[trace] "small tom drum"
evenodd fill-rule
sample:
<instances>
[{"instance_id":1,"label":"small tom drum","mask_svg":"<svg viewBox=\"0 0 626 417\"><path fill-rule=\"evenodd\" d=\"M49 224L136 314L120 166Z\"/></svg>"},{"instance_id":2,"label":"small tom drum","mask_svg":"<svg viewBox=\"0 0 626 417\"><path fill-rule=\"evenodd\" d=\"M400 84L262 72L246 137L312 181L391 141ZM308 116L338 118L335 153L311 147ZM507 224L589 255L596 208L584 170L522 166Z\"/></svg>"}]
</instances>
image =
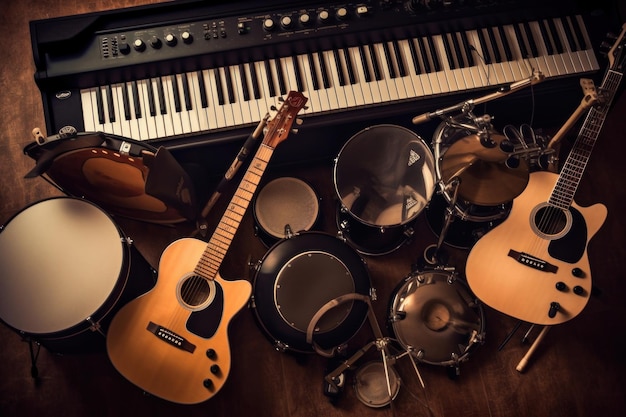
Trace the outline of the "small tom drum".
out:
<instances>
[{"instance_id":1,"label":"small tom drum","mask_svg":"<svg viewBox=\"0 0 626 417\"><path fill-rule=\"evenodd\" d=\"M255 232L266 246L270 246L279 240L301 231L310 231L318 221L320 209L318 196L311 186L304 181L293 177L281 177L272 180L262 187L254 201L253 210L255 221Z\"/></svg>"},{"instance_id":2,"label":"small tom drum","mask_svg":"<svg viewBox=\"0 0 626 417\"><path fill-rule=\"evenodd\" d=\"M398 285L392 295L389 319L392 331L399 344L413 355L415 359L426 363L445 366L455 366L467 359L469 355L484 339L484 315L482 306L472 294L466 284L447 271L429 271L407 277Z\"/></svg>"},{"instance_id":3,"label":"small tom drum","mask_svg":"<svg viewBox=\"0 0 626 417\"><path fill-rule=\"evenodd\" d=\"M81 199L61 197L42 201L25 208L7 223L0 234L0 261L3 271L0 281L0 318L10 327L52 351L66 353L98 350L104 347L104 335L114 312L123 304L149 290L154 283L154 272L140 255L127 241L113 221L96 205Z\"/></svg>"},{"instance_id":4,"label":"small tom drum","mask_svg":"<svg viewBox=\"0 0 626 417\"><path fill-rule=\"evenodd\" d=\"M431 151L421 138L413 132L403 127L394 125L377 125L362 130L349 139L340 151L334 165L334 182L336 193L340 201L340 212L337 217L339 229L360 252L373 255L387 253L398 248L410 237L410 225L427 205L434 191L435 183L435 163ZM368 233L374 237L367 239ZM381 245L374 245L380 241Z\"/></svg>"},{"instance_id":5,"label":"small tom drum","mask_svg":"<svg viewBox=\"0 0 626 417\"><path fill-rule=\"evenodd\" d=\"M300 233L280 241L270 248L260 263L255 276L253 293L254 307L258 321L278 350L282 351L291 350L304 353L312 353L316 351L312 343L307 343L307 329L317 312L329 302L343 295L352 294L370 295L371 288L368 271L364 262L353 248L337 237L321 232L308 231ZM329 351L348 342L362 326L367 316L368 307L366 303L358 301L351 301L340 305L330 310L318 320L313 333L313 342L322 349Z\"/></svg>"}]
</instances>

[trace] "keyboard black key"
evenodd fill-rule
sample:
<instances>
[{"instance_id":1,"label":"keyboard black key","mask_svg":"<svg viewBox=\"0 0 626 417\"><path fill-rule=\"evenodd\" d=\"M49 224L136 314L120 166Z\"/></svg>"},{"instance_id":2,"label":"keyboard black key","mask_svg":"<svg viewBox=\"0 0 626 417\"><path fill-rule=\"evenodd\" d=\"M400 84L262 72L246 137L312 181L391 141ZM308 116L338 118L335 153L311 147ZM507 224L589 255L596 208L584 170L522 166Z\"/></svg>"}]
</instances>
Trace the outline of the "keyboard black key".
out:
<instances>
[{"instance_id":1,"label":"keyboard black key","mask_svg":"<svg viewBox=\"0 0 626 417\"><path fill-rule=\"evenodd\" d=\"M363 46L359 44L358 48L361 61L361 65L363 69L365 80L367 82L371 82L372 79L368 64L367 63L366 52Z\"/></svg>"},{"instance_id":2,"label":"keyboard black key","mask_svg":"<svg viewBox=\"0 0 626 417\"><path fill-rule=\"evenodd\" d=\"M267 75L266 80L267 80L270 97L275 97L276 95L276 91L275 86L273 80L270 61L268 60L264 60L265 71Z\"/></svg>"},{"instance_id":3,"label":"keyboard black key","mask_svg":"<svg viewBox=\"0 0 626 417\"><path fill-rule=\"evenodd\" d=\"M543 20L538 22L540 30L542 41L546 48L547 54L549 55L553 55L554 53L554 49L548 33L548 30L544 21Z\"/></svg>"},{"instance_id":4,"label":"keyboard black key","mask_svg":"<svg viewBox=\"0 0 626 417\"><path fill-rule=\"evenodd\" d=\"M478 29L477 32L481 49L482 51L482 57L484 64L492 64L492 58L490 52L488 48L487 43L483 29Z\"/></svg>"},{"instance_id":5,"label":"keyboard black key","mask_svg":"<svg viewBox=\"0 0 626 417\"><path fill-rule=\"evenodd\" d=\"M419 75L421 72L418 55L417 52L415 45L415 40L413 39L408 39L409 48L411 57L411 60L413 64L413 69L416 75Z\"/></svg>"},{"instance_id":6,"label":"keyboard black key","mask_svg":"<svg viewBox=\"0 0 626 417\"><path fill-rule=\"evenodd\" d=\"M243 99L244 101L248 101L250 100L250 96L246 74L244 64L239 64L238 66L240 78L241 80Z\"/></svg>"},{"instance_id":7,"label":"keyboard black key","mask_svg":"<svg viewBox=\"0 0 626 417\"><path fill-rule=\"evenodd\" d=\"M131 120L130 107L130 101L128 87L126 83L122 83L122 90L121 90L124 113L124 116L125 120Z\"/></svg>"},{"instance_id":8,"label":"keyboard black key","mask_svg":"<svg viewBox=\"0 0 626 417\"><path fill-rule=\"evenodd\" d=\"M368 45L368 46L370 57L372 63L372 67L374 74L374 78L378 81L382 80L382 78L380 68L378 61L377 54L372 44Z\"/></svg>"},{"instance_id":9,"label":"keyboard black key","mask_svg":"<svg viewBox=\"0 0 626 417\"><path fill-rule=\"evenodd\" d=\"M317 57L319 63L320 71L322 79L322 84L325 89L327 89L331 86L327 68L323 52L319 51L318 50Z\"/></svg>"},{"instance_id":10,"label":"keyboard black key","mask_svg":"<svg viewBox=\"0 0 626 417\"><path fill-rule=\"evenodd\" d=\"M385 63L387 64L388 71L390 75L391 79L396 78L396 74L393 63L390 50L389 49L388 42L383 42L383 50L385 59Z\"/></svg>"},{"instance_id":11,"label":"keyboard black key","mask_svg":"<svg viewBox=\"0 0 626 417\"><path fill-rule=\"evenodd\" d=\"M576 52L578 51L578 47L574 39L574 35L568 18L566 17L561 17L561 22L565 32L569 47L571 52Z\"/></svg>"},{"instance_id":12,"label":"keyboard black key","mask_svg":"<svg viewBox=\"0 0 626 417\"><path fill-rule=\"evenodd\" d=\"M472 67L476 65L475 64L473 56L473 51L471 47L470 46L469 40L466 32L462 31L463 32L460 32L461 41L466 61L468 67Z\"/></svg>"},{"instance_id":13,"label":"keyboard black key","mask_svg":"<svg viewBox=\"0 0 626 417\"><path fill-rule=\"evenodd\" d=\"M511 61L513 60L513 56L508 37L507 38L506 32L503 27L504 26L499 25L497 29L498 29L498 33L501 40L505 56L507 61Z\"/></svg>"},{"instance_id":14,"label":"keyboard black key","mask_svg":"<svg viewBox=\"0 0 626 417\"><path fill-rule=\"evenodd\" d=\"M225 103L224 94L220 72L218 68L216 68L212 71L214 71L214 75L216 80L216 91L218 98L218 104L220 105L224 105Z\"/></svg>"},{"instance_id":15,"label":"keyboard black key","mask_svg":"<svg viewBox=\"0 0 626 417\"><path fill-rule=\"evenodd\" d=\"M135 118L138 119L142 118L142 113L141 104L139 96L138 86L136 81L132 81L131 84L131 89L133 98L134 112Z\"/></svg>"},{"instance_id":16,"label":"keyboard black key","mask_svg":"<svg viewBox=\"0 0 626 417\"><path fill-rule=\"evenodd\" d=\"M346 70L348 75L349 83L352 84L356 84L356 81L354 69L352 62L351 55L348 49L349 48L343 48L343 52L346 66Z\"/></svg>"},{"instance_id":17,"label":"keyboard black key","mask_svg":"<svg viewBox=\"0 0 626 417\"><path fill-rule=\"evenodd\" d=\"M165 94L163 86L163 82L162 78L157 78L157 92L159 104L160 112L161 116L167 114L167 108L166 103Z\"/></svg>"},{"instance_id":18,"label":"keyboard black key","mask_svg":"<svg viewBox=\"0 0 626 417\"><path fill-rule=\"evenodd\" d=\"M315 90L319 90L319 81L317 77L317 73L315 67L314 58L312 54L308 52L307 57L307 58L309 65L309 71L311 75L313 88Z\"/></svg>"},{"instance_id":19,"label":"keyboard black key","mask_svg":"<svg viewBox=\"0 0 626 417\"><path fill-rule=\"evenodd\" d=\"M457 33L452 33L451 36L452 41L452 45L451 45L455 54L457 62L460 68L466 68L467 64L463 56L463 52L460 45L458 38Z\"/></svg>"},{"instance_id":20,"label":"keyboard black key","mask_svg":"<svg viewBox=\"0 0 626 417\"><path fill-rule=\"evenodd\" d=\"M576 16L571 16L570 19L574 32L576 36L576 39L581 50L585 50L590 49L587 44L584 36L577 19Z\"/></svg>"},{"instance_id":21,"label":"keyboard black key","mask_svg":"<svg viewBox=\"0 0 626 417\"><path fill-rule=\"evenodd\" d=\"M553 19L547 19L548 28L552 38L557 53L561 54L564 52L564 48L562 43L557 29L555 23Z\"/></svg>"},{"instance_id":22,"label":"keyboard black key","mask_svg":"<svg viewBox=\"0 0 626 417\"><path fill-rule=\"evenodd\" d=\"M296 85L297 91L302 92L304 89L302 81L302 76L299 61L296 55L292 55L292 64L294 71L296 81Z\"/></svg>"},{"instance_id":23,"label":"keyboard black key","mask_svg":"<svg viewBox=\"0 0 626 417\"><path fill-rule=\"evenodd\" d=\"M104 105L103 101L102 92L100 87L96 88L96 104L97 108L98 120L101 125L105 123L104 109Z\"/></svg>"},{"instance_id":24,"label":"keyboard black key","mask_svg":"<svg viewBox=\"0 0 626 417\"><path fill-rule=\"evenodd\" d=\"M188 77L186 73L182 73L182 77L183 95L185 104L185 108L188 112L189 111L193 110L192 102L192 98L190 92L189 86Z\"/></svg>"},{"instance_id":25,"label":"keyboard black key","mask_svg":"<svg viewBox=\"0 0 626 417\"><path fill-rule=\"evenodd\" d=\"M203 76L202 71L197 71L197 75L199 90L200 99L202 108L207 108L208 106L208 102L206 92L206 87Z\"/></svg>"},{"instance_id":26,"label":"keyboard black key","mask_svg":"<svg viewBox=\"0 0 626 417\"><path fill-rule=\"evenodd\" d=\"M337 49L333 49L333 58L335 62L336 69L338 76L339 85L341 86L345 86L345 78L342 67L341 62L339 55L339 53Z\"/></svg>"},{"instance_id":27,"label":"keyboard black key","mask_svg":"<svg viewBox=\"0 0 626 417\"><path fill-rule=\"evenodd\" d=\"M107 107L109 116L109 122L113 123L116 122L115 109L111 85L107 85L106 88Z\"/></svg>"},{"instance_id":28,"label":"keyboard black key","mask_svg":"<svg viewBox=\"0 0 626 417\"><path fill-rule=\"evenodd\" d=\"M229 67L225 67L224 69L226 88L227 86L227 93L228 99L229 104L232 104L236 102L236 100L234 92L234 88L232 80L232 78Z\"/></svg>"},{"instance_id":29,"label":"keyboard black key","mask_svg":"<svg viewBox=\"0 0 626 417\"><path fill-rule=\"evenodd\" d=\"M171 75L170 78L171 83L172 87L172 91L174 102L174 108L177 113L180 113L182 110L177 79L176 75Z\"/></svg>"},{"instance_id":30,"label":"keyboard black key","mask_svg":"<svg viewBox=\"0 0 626 417\"><path fill-rule=\"evenodd\" d=\"M527 38L530 50L531 55L534 57L538 57L539 55L535 40L533 36L532 31L528 22L527 23L526 21L522 23L522 27Z\"/></svg>"},{"instance_id":31,"label":"keyboard black key","mask_svg":"<svg viewBox=\"0 0 626 417\"><path fill-rule=\"evenodd\" d=\"M392 45L394 50L394 54L396 62L398 68L398 72L400 77L405 77L406 75L406 71L402 54L398 43L396 39L392 43Z\"/></svg>"},{"instance_id":32,"label":"keyboard black key","mask_svg":"<svg viewBox=\"0 0 626 417\"><path fill-rule=\"evenodd\" d=\"M502 62L502 58L492 27L488 27L487 29L487 33L491 48L493 52L493 58L497 64Z\"/></svg>"},{"instance_id":33,"label":"keyboard black key","mask_svg":"<svg viewBox=\"0 0 626 417\"><path fill-rule=\"evenodd\" d=\"M286 94L287 93L286 89L286 85L283 72L282 67L280 63L280 60L281 59L277 58L273 60L275 65L276 70L279 87L280 95L282 96Z\"/></svg>"},{"instance_id":34,"label":"keyboard black key","mask_svg":"<svg viewBox=\"0 0 626 417\"><path fill-rule=\"evenodd\" d=\"M450 42L448 36L449 35L445 33L441 35L441 36L443 43L447 61L451 70L456 69L456 63L453 56L452 50L450 46Z\"/></svg>"},{"instance_id":35,"label":"keyboard black key","mask_svg":"<svg viewBox=\"0 0 626 417\"><path fill-rule=\"evenodd\" d=\"M519 24L514 24L513 26L517 41L517 43L520 49L522 56L523 59L529 58L529 53L525 43L521 28L520 28Z\"/></svg>"},{"instance_id":36,"label":"keyboard black key","mask_svg":"<svg viewBox=\"0 0 626 417\"><path fill-rule=\"evenodd\" d=\"M430 55L432 62L432 68L434 72L438 72L442 70L442 66L441 61L433 42L432 37L427 37L427 42Z\"/></svg>"},{"instance_id":37,"label":"keyboard black key","mask_svg":"<svg viewBox=\"0 0 626 417\"><path fill-rule=\"evenodd\" d=\"M258 80L258 76L256 71L256 67L253 63L249 63L248 66L249 66L251 81L253 93L254 98L258 100L259 99L261 98L260 89Z\"/></svg>"},{"instance_id":38,"label":"keyboard black key","mask_svg":"<svg viewBox=\"0 0 626 417\"><path fill-rule=\"evenodd\" d=\"M433 72L433 67L432 67L427 53L426 46L422 37L421 36L418 40L419 49L424 67L424 71L427 73ZM435 48L432 47L432 42L429 37L427 41L428 46L431 50Z\"/></svg>"}]
</instances>

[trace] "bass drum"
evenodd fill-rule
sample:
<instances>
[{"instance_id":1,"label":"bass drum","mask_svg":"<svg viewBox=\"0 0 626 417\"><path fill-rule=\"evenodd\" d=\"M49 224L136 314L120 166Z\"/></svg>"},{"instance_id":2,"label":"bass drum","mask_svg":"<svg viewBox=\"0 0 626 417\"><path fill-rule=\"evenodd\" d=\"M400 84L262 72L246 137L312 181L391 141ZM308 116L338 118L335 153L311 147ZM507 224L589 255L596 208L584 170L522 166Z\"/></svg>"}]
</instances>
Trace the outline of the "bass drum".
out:
<instances>
[{"instance_id":1,"label":"bass drum","mask_svg":"<svg viewBox=\"0 0 626 417\"><path fill-rule=\"evenodd\" d=\"M474 204L458 197L456 203L451 207L453 216L459 220L451 223L445 237L444 241L452 246L462 248L469 248L487 231L504 221L508 215L512 206L512 201L492 206ZM452 204L453 198L451 190L444 184L441 166L445 153L452 144L472 134L469 130L453 127L443 121L435 130L433 143L436 173L439 189L426 211L426 216L429 226L437 236L442 229L446 210ZM453 118L456 123L471 125L473 121L467 115L460 115Z\"/></svg>"},{"instance_id":2,"label":"bass drum","mask_svg":"<svg viewBox=\"0 0 626 417\"><path fill-rule=\"evenodd\" d=\"M128 241L108 215L91 202L69 197L59 197L41 201L26 208L10 219L0 233L0 261L3 271L0 281L0 317L4 323L25 337L39 343L51 351L61 353L77 353L104 349L105 334L113 315L121 306L149 290L155 283L156 273Z\"/></svg>"},{"instance_id":3,"label":"bass drum","mask_svg":"<svg viewBox=\"0 0 626 417\"><path fill-rule=\"evenodd\" d=\"M435 162L431 151L421 138L413 132L403 127L394 125L377 125L362 130L350 138L340 151L334 165L334 180L335 190L340 202L337 217L338 228L346 238L359 252L370 255L379 255L386 254L398 248L412 236L412 223L427 205L431 198L435 187Z\"/></svg>"},{"instance_id":4,"label":"bass drum","mask_svg":"<svg viewBox=\"0 0 626 417\"><path fill-rule=\"evenodd\" d=\"M253 304L257 319L262 328L279 351L292 351L304 353L315 353L317 347L327 351L340 347L349 341L359 330L367 317L368 305L361 301L349 301L331 309L318 320L313 333L313 343L307 342L307 329L316 314L329 302L347 294L358 294L369 297L371 288L368 270L363 260L353 248L337 237L321 232L310 231L300 233L280 241L270 248L258 266L254 281L253 296Z\"/></svg>"},{"instance_id":5,"label":"bass drum","mask_svg":"<svg viewBox=\"0 0 626 417\"><path fill-rule=\"evenodd\" d=\"M272 180L263 186L255 198L253 204L253 211L255 222L255 233L268 248L280 240L298 232L311 230L317 223L320 213L319 199L315 191L305 181L292 177L281 177Z\"/></svg>"},{"instance_id":6,"label":"bass drum","mask_svg":"<svg viewBox=\"0 0 626 417\"><path fill-rule=\"evenodd\" d=\"M456 366L467 359L470 354L484 339L485 320L482 305L471 293L467 285L450 272L442 271L430 271L412 275L403 280L393 292L390 304L389 321L394 337L403 348L411 353L416 360L430 364L446 366Z\"/></svg>"}]
</instances>

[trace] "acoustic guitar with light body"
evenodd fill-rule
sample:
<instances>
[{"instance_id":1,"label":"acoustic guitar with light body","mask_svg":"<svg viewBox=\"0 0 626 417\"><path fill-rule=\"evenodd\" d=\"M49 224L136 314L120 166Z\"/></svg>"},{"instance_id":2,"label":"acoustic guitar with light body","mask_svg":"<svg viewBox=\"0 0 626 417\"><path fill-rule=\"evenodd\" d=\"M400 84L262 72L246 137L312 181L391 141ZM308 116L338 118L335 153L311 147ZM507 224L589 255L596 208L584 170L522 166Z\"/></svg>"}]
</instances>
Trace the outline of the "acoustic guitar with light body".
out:
<instances>
[{"instance_id":1,"label":"acoustic guitar with light body","mask_svg":"<svg viewBox=\"0 0 626 417\"><path fill-rule=\"evenodd\" d=\"M264 138L243 176L240 184L208 243L194 238L185 238L172 242L161 255L157 281L153 289L122 307L114 317L107 333L107 353L114 367L127 379L148 393L172 402L184 404L194 404L210 399L223 387L231 368L231 355L227 329L231 320L245 305L251 294L251 284L244 280L225 280L220 276L219 269L276 146L288 137L297 114L304 106L307 100L301 93L291 91L272 120L268 120Z\"/></svg>"},{"instance_id":2,"label":"acoustic guitar with light body","mask_svg":"<svg viewBox=\"0 0 626 417\"><path fill-rule=\"evenodd\" d=\"M599 203L585 208L574 203L574 196L615 94L623 76L625 23L620 35L608 54L610 64L597 95L591 81L587 80L583 88L587 93L581 105L588 103L590 107L576 140L559 174L545 171L532 172L525 190L514 199L510 213L507 219L481 237L471 249L467 261L465 275L470 288L479 299L487 305L505 314L526 322L542 325L553 325L563 323L577 316L586 306L592 291L592 276L587 250L590 241L604 223L607 215L607 208Z\"/></svg>"}]
</instances>

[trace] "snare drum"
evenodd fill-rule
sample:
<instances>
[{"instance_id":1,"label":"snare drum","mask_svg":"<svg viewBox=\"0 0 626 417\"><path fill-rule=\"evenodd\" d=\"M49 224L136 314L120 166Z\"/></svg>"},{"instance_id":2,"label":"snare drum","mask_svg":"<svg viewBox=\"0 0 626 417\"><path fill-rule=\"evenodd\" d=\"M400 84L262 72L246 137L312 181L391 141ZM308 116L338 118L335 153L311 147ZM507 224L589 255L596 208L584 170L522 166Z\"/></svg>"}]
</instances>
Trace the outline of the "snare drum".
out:
<instances>
[{"instance_id":1,"label":"snare drum","mask_svg":"<svg viewBox=\"0 0 626 417\"><path fill-rule=\"evenodd\" d=\"M350 138L340 151L334 166L334 185L340 204L337 220L339 229L353 245L362 253L373 255L386 254L400 247L412 234L411 225L430 200L435 188L435 165L433 155L422 139L413 132L401 126L389 125L377 125L365 129Z\"/></svg>"},{"instance_id":2,"label":"snare drum","mask_svg":"<svg viewBox=\"0 0 626 417\"><path fill-rule=\"evenodd\" d=\"M155 283L155 272L127 240L108 215L92 203L77 198L59 197L42 201L27 207L9 220L0 233L0 260L3 270L0 280L0 319L23 336L40 343L51 351L65 353L104 349L104 335L113 315L122 305L149 290Z\"/></svg>"},{"instance_id":3,"label":"snare drum","mask_svg":"<svg viewBox=\"0 0 626 417\"><path fill-rule=\"evenodd\" d=\"M482 306L472 294L466 284L447 271L429 271L406 277L393 292L390 304L389 320L392 331L398 343L416 359L426 363L445 366L455 366L466 360L470 354L484 339L485 320Z\"/></svg>"},{"instance_id":4,"label":"snare drum","mask_svg":"<svg viewBox=\"0 0 626 417\"><path fill-rule=\"evenodd\" d=\"M253 211L255 222L255 233L268 248L279 240L301 231L310 231L318 221L320 212L319 199L315 191L303 180L292 177L280 177L269 182L261 188L253 203Z\"/></svg>"},{"instance_id":5,"label":"snare drum","mask_svg":"<svg viewBox=\"0 0 626 417\"><path fill-rule=\"evenodd\" d=\"M294 351L304 353L315 353L316 347L330 351L347 343L359 330L367 317L368 305L361 301L353 301L342 303L325 314L318 320L313 333L313 344L307 342L307 329L316 314L329 302L341 296L349 294L358 294L369 297L371 290L369 273L363 260L354 249L341 239L322 232L309 231L300 233L280 241L271 247L262 260L255 274L253 293L253 306L259 323L278 351Z\"/></svg>"}]
</instances>

